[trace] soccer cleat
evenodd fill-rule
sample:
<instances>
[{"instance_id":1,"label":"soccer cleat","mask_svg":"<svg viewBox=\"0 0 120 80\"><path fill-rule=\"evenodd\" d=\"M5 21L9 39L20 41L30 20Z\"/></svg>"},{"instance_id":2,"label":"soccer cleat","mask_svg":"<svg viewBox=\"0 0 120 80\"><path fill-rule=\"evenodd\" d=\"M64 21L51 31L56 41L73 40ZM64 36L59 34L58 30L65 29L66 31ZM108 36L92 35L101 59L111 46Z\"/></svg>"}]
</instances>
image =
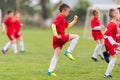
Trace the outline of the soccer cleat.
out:
<instances>
[{"instance_id":1,"label":"soccer cleat","mask_svg":"<svg viewBox=\"0 0 120 80\"><path fill-rule=\"evenodd\" d=\"M7 50L2 50L4 49L1 50L3 54L6 54L7 52Z\"/></svg>"},{"instance_id":2,"label":"soccer cleat","mask_svg":"<svg viewBox=\"0 0 120 80\"><path fill-rule=\"evenodd\" d=\"M72 54L67 51L63 54L66 56L71 60L74 61L75 59L72 55Z\"/></svg>"},{"instance_id":3,"label":"soccer cleat","mask_svg":"<svg viewBox=\"0 0 120 80\"><path fill-rule=\"evenodd\" d=\"M47 75L50 76L55 76L57 75L53 72L48 72Z\"/></svg>"},{"instance_id":4,"label":"soccer cleat","mask_svg":"<svg viewBox=\"0 0 120 80\"><path fill-rule=\"evenodd\" d=\"M24 53L26 51L20 51L20 53Z\"/></svg>"},{"instance_id":5,"label":"soccer cleat","mask_svg":"<svg viewBox=\"0 0 120 80\"><path fill-rule=\"evenodd\" d=\"M105 78L112 78L112 76L110 75L104 75Z\"/></svg>"},{"instance_id":6,"label":"soccer cleat","mask_svg":"<svg viewBox=\"0 0 120 80\"><path fill-rule=\"evenodd\" d=\"M97 55L103 60L104 60L104 57L101 55Z\"/></svg>"},{"instance_id":7,"label":"soccer cleat","mask_svg":"<svg viewBox=\"0 0 120 80\"><path fill-rule=\"evenodd\" d=\"M98 61L96 58L92 57L91 58L92 60L96 62Z\"/></svg>"},{"instance_id":8,"label":"soccer cleat","mask_svg":"<svg viewBox=\"0 0 120 80\"><path fill-rule=\"evenodd\" d=\"M109 63L110 60L109 59L110 56L109 55L106 50L104 53L103 51L103 55L106 62Z\"/></svg>"}]
</instances>

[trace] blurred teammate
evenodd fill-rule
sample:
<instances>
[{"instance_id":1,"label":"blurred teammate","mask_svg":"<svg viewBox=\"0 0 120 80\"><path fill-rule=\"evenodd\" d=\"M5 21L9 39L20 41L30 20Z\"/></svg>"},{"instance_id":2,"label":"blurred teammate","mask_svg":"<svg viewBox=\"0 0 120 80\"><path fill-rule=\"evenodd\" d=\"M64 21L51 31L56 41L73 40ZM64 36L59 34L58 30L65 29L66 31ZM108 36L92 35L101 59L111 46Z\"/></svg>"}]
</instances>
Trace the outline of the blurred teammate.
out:
<instances>
[{"instance_id":1,"label":"blurred teammate","mask_svg":"<svg viewBox=\"0 0 120 80\"><path fill-rule=\"evenodd\" d=\"M22 26L20 19L20 13L19 12L15 12L14 17L14 30L15 28L14 35L15 39L20 42L20 52L23 53L24 51L24 44L21 32L20 33L21 24ZM4 54L5 54L10 46L11 46L11 42L8 42L2 50Z\"/></svg>"},{"instance_id":2,"label":"blurred teammate","mask_svg":"<svg viewBox=\"0 0 120 80\"><path fill-rule=\"evenodd\" d=\"M59 6L59 10L60 12L57 16L52 25L53 35L54 35L53 37L53 41L54 55L51 61L48 71L48 75L51 76L56 76L55 72L54 74L55 67L57 63L59 55L60 55L60 51L65 43L69 41L71 41L70 45L67 50L67 51L63 54L69 58L69 59L74 61L75 60L71 53L76 45L79 39L79 36L75 34L66 34L65 31L66 28L69 28L74 25L77 21L78 17L76 16L74 16L74 18L72 22L70 23L67 22L65 18L66 17L69 15L70 9L70 8L67 4L63 3Z\"/></svg>"},{"instance_id":3,"label":"blurred teammate","mask_svg":"<svg viewBox=\"0 0 120 80\"><path fill-rule=\"evenodd\" d=\"M10 40L10 42L8 42L2 50L3 54L6 54L7 50L9 47L11 45L15 54L19 53L18 52L17 50L16 39L14 34L15 32L15 28L14 24L15 20L13 18L14 14L13 11L8 11L7 13L7 17L6 18L2 24L2 31L4 34L6 30L7 31L7 35Z\"/></svg>"},{"instance_id":4,"label":"blurred teammate","mask_svg":"<svg viewBox=\"0 0 120 80\"><path fill-rule=\"evenodd\" d=\"M116 48L119 47L120 47L120 43L117 43L116 40L116 36L120 30L119 27L118 27L116 22L119 18L119 13L118 9L110 9L109 11L109 15L111 19L111 20L108 24L106 30L104 34L105 43L105 47L111 58L110 62L109 63L104 77L111 78L112 78L111 73L114 67L116 60Z\"/></svg>"},{"instance_id":5,"label":"blurred teammate","mask_svg":"<svg viewBox=\"0 0 120 80\"><path fill-rule=\"evenodd\" d=\"M91 58L95 61L98 61L97 58L98 53L102 60L103 59L104 59L102 52L103 53L104 45L103 41L104 43L103 35L101 31L101 28L105 27L102 25L100 25L99 15L99 11L97 10L93 10L92 15L93 15L93 19L92 17L91 21L92 35L92 36L96 43L97 44L94 50L94 52Z\"/></svg>"}]
</instances>

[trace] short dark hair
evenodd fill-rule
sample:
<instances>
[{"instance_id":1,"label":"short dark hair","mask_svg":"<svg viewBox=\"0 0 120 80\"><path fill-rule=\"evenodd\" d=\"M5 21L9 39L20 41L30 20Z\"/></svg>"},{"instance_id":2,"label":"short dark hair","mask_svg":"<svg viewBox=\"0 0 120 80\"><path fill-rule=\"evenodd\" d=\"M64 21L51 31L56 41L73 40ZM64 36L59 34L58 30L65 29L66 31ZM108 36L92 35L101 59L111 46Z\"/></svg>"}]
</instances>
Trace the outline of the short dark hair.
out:
<instances>
[{"instance_id":1,"label":"short dark hair","mask_svg":"<svg viewBox=\"0 0 120 80\"><path fill-rule=\"evenodd\" d=\"M109 14L110 18L111 18L115 17L113 15L116 10L117 9L113 8L109 10Z\"/></svg>"},{"instance_id":2,"label":"short dark hair","mask_svg":"<svg viewBox=\"0 0 120 80\"><path fill-rule=\"evenodd\" d=\"M95 14L98 13L98 10L93 10L92 13L93 16L97 15Z\"/></svg>"},{"instance_id":3,"label":"short dark hair","mask_svg":"<svg viewBox=\"0 0 120 80\"><path fill-rule=\"evenodd\" d=\"M14 11L11 10L7 11L8 16L10 13L14 13L12 12Z\"/></svg>"},{"instance_id":4,"label":"short dark hair","mask_svg":"<svg viewBox=\"0 0 120 80\"><path fill-rule=\"evenodd\" d=\"M70 8L69 5L65 4L67 3L62 3L59 7L59 11L62 12L64 10L66 10L66 8Z\"/></svg>"}]
</instances>

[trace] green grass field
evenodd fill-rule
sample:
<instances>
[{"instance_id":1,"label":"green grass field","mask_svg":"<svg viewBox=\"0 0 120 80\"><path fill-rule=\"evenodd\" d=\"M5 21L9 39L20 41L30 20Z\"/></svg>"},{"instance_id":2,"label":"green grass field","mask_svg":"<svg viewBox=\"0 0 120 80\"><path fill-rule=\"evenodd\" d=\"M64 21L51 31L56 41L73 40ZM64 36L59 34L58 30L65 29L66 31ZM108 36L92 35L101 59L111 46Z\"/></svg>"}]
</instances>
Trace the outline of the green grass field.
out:
<instances>
[{"instance_id":1,"label":"green grass field","mask_svg":"<svg viewBox=\"0 0 120 80\"><path fill-rule=\"evenodd\" d=\"M74 28L67 30L67 33L75 33L80 35L80 39L74 51L73 50L73 54L76 59L77 60L73 62L71 61L63 55L64 51L66 50L69 45L69 42L64 46L61 52L57 66L55 71L57 75L58 76L54 77L47 76L47 70L49 66L50 61L53 55L53 51L51 43L52 39L52 33L51 29L43 29L35 28L33 29L23 29L22 31L24 39L26 51L25 53L20 53L17 55L14 54L11 48L9 49L8 54L4 55L0 52L0 80L109 80L103 77L104 74L106 70L107 64L102 60L98 57L99 62L94 62L91 60L91 56L93 52L93 50L95 46L95 42L92 40L82 39L82 35L83 29L79 28ZM120 80L120 55L118 55L116 64L112 73L113 77L113 79L109 79L111 80ZM8 40L6 36L7 35L4 35L0 34L0 49L2 49L2 48ZM19 50L19 45L18 48Z\"/></svg>"}]
</instances>

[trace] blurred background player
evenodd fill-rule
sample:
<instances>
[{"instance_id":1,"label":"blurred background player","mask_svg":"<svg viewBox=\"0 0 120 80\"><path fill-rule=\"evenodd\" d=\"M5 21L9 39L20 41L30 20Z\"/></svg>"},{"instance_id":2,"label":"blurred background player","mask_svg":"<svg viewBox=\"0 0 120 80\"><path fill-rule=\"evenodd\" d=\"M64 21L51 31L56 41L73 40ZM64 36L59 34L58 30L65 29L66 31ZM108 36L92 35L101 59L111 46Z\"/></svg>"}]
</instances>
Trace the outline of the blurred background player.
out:
<instances>
[{"instance_id":1,"label":"blurred background player","mask_svg":"<svg viewBox=\"0 0 120 80\"><path fill-rule=\"evenodd\" d=\"M91 21L92 35L92 36L96 43L97 44L94 50L94 52L91 58L95 61L98 61L97 58L98 53L102 60L103 59L104 59L102 52L103 53L104 45L103 41L104 43L103 35L101 31L101 28L105 27L102 25L100 25L99 15L99 11L97 10L93 10L92 15L93 15L93 19L92 17Z\"/></svg>"},{"instance_id":2,"label":"blurred background player","mask_svg":"<svg viewBox=\"0 0 120 80\"><path fill-rule=\"evenodd\" d=\"M76 45L79 39L79 36L75 34L66 34L65 31L66 28L69 28L74 25L77 21L78 17L76 16L74 16L74 18L72 22L70 23L67 22L65 18L66 17L69 15L70 9L70 8L67 4L63 3L59 6L59 10L60 12L54 21L52 25L53 35L54 33L53 40L54 55L53 57L50 64L48 71L48 75L51 76L56 76L56 74L54 72L55 67L57 63L58 58L60 54L60 51L65 43L69 41L71 41L70 45L67 50L67 51L63 54L69 58L69 59L74 61L75 60L71 53Z\"/></svg>"},{"instance_id":3,"label":"blurred background player","mask_svg":"<svg viewBox=\"0 0 120 80\"><path fill-rule=\"evenodd\" d=\"M12 45L13 50L16 55L18 53L17 48L15 34L14 36L15 30L14 22L15 20L13 18L14 14L13 11L7 11L7 16L3 23L2 24L2 31L4 34L6 30L7 31L7 35L10 40L10 42L8 42L2 50L3 54L6 54L7 50L10 45Z\"/></svg>"},{"instance_id":4,"label":"blurred background player","mask_svg":"<svg viewBox=\"0 0 120 80\"><path fill-rule=\"evenodd\" d=\"M120 47L120 43L117 43L116 40L116 36L120 30L118 26L117 25L117 20L118 20L120 16L119 17L119 13L118 9L110 9L109 11L109 15L111 19L111 20L108 24L106 30L104 34L105 42L105 47L111 58L110 62L109 63L104 77L111 78L113 77L110 75L114 67L116 60L116 48L119 47Z\"/></svg>"},{"instance_id":5,"label":"blurred background player","mask_svg":"<svg viewBox=\"0 0 120 80\"><path fill-rule=\"evenodd\" d=\"M14 15L14 24L15 30L14 35L18 43L19 40L20 48L20 52L23 53L24 51L24 44L21 32L20 33L20 29L22 25L20 19L20 13L19 12L15 12ZM3 51L7 52L8 48L11 46L11 42L8 42L3 49Z\"/></svg>"}]
</instances>

